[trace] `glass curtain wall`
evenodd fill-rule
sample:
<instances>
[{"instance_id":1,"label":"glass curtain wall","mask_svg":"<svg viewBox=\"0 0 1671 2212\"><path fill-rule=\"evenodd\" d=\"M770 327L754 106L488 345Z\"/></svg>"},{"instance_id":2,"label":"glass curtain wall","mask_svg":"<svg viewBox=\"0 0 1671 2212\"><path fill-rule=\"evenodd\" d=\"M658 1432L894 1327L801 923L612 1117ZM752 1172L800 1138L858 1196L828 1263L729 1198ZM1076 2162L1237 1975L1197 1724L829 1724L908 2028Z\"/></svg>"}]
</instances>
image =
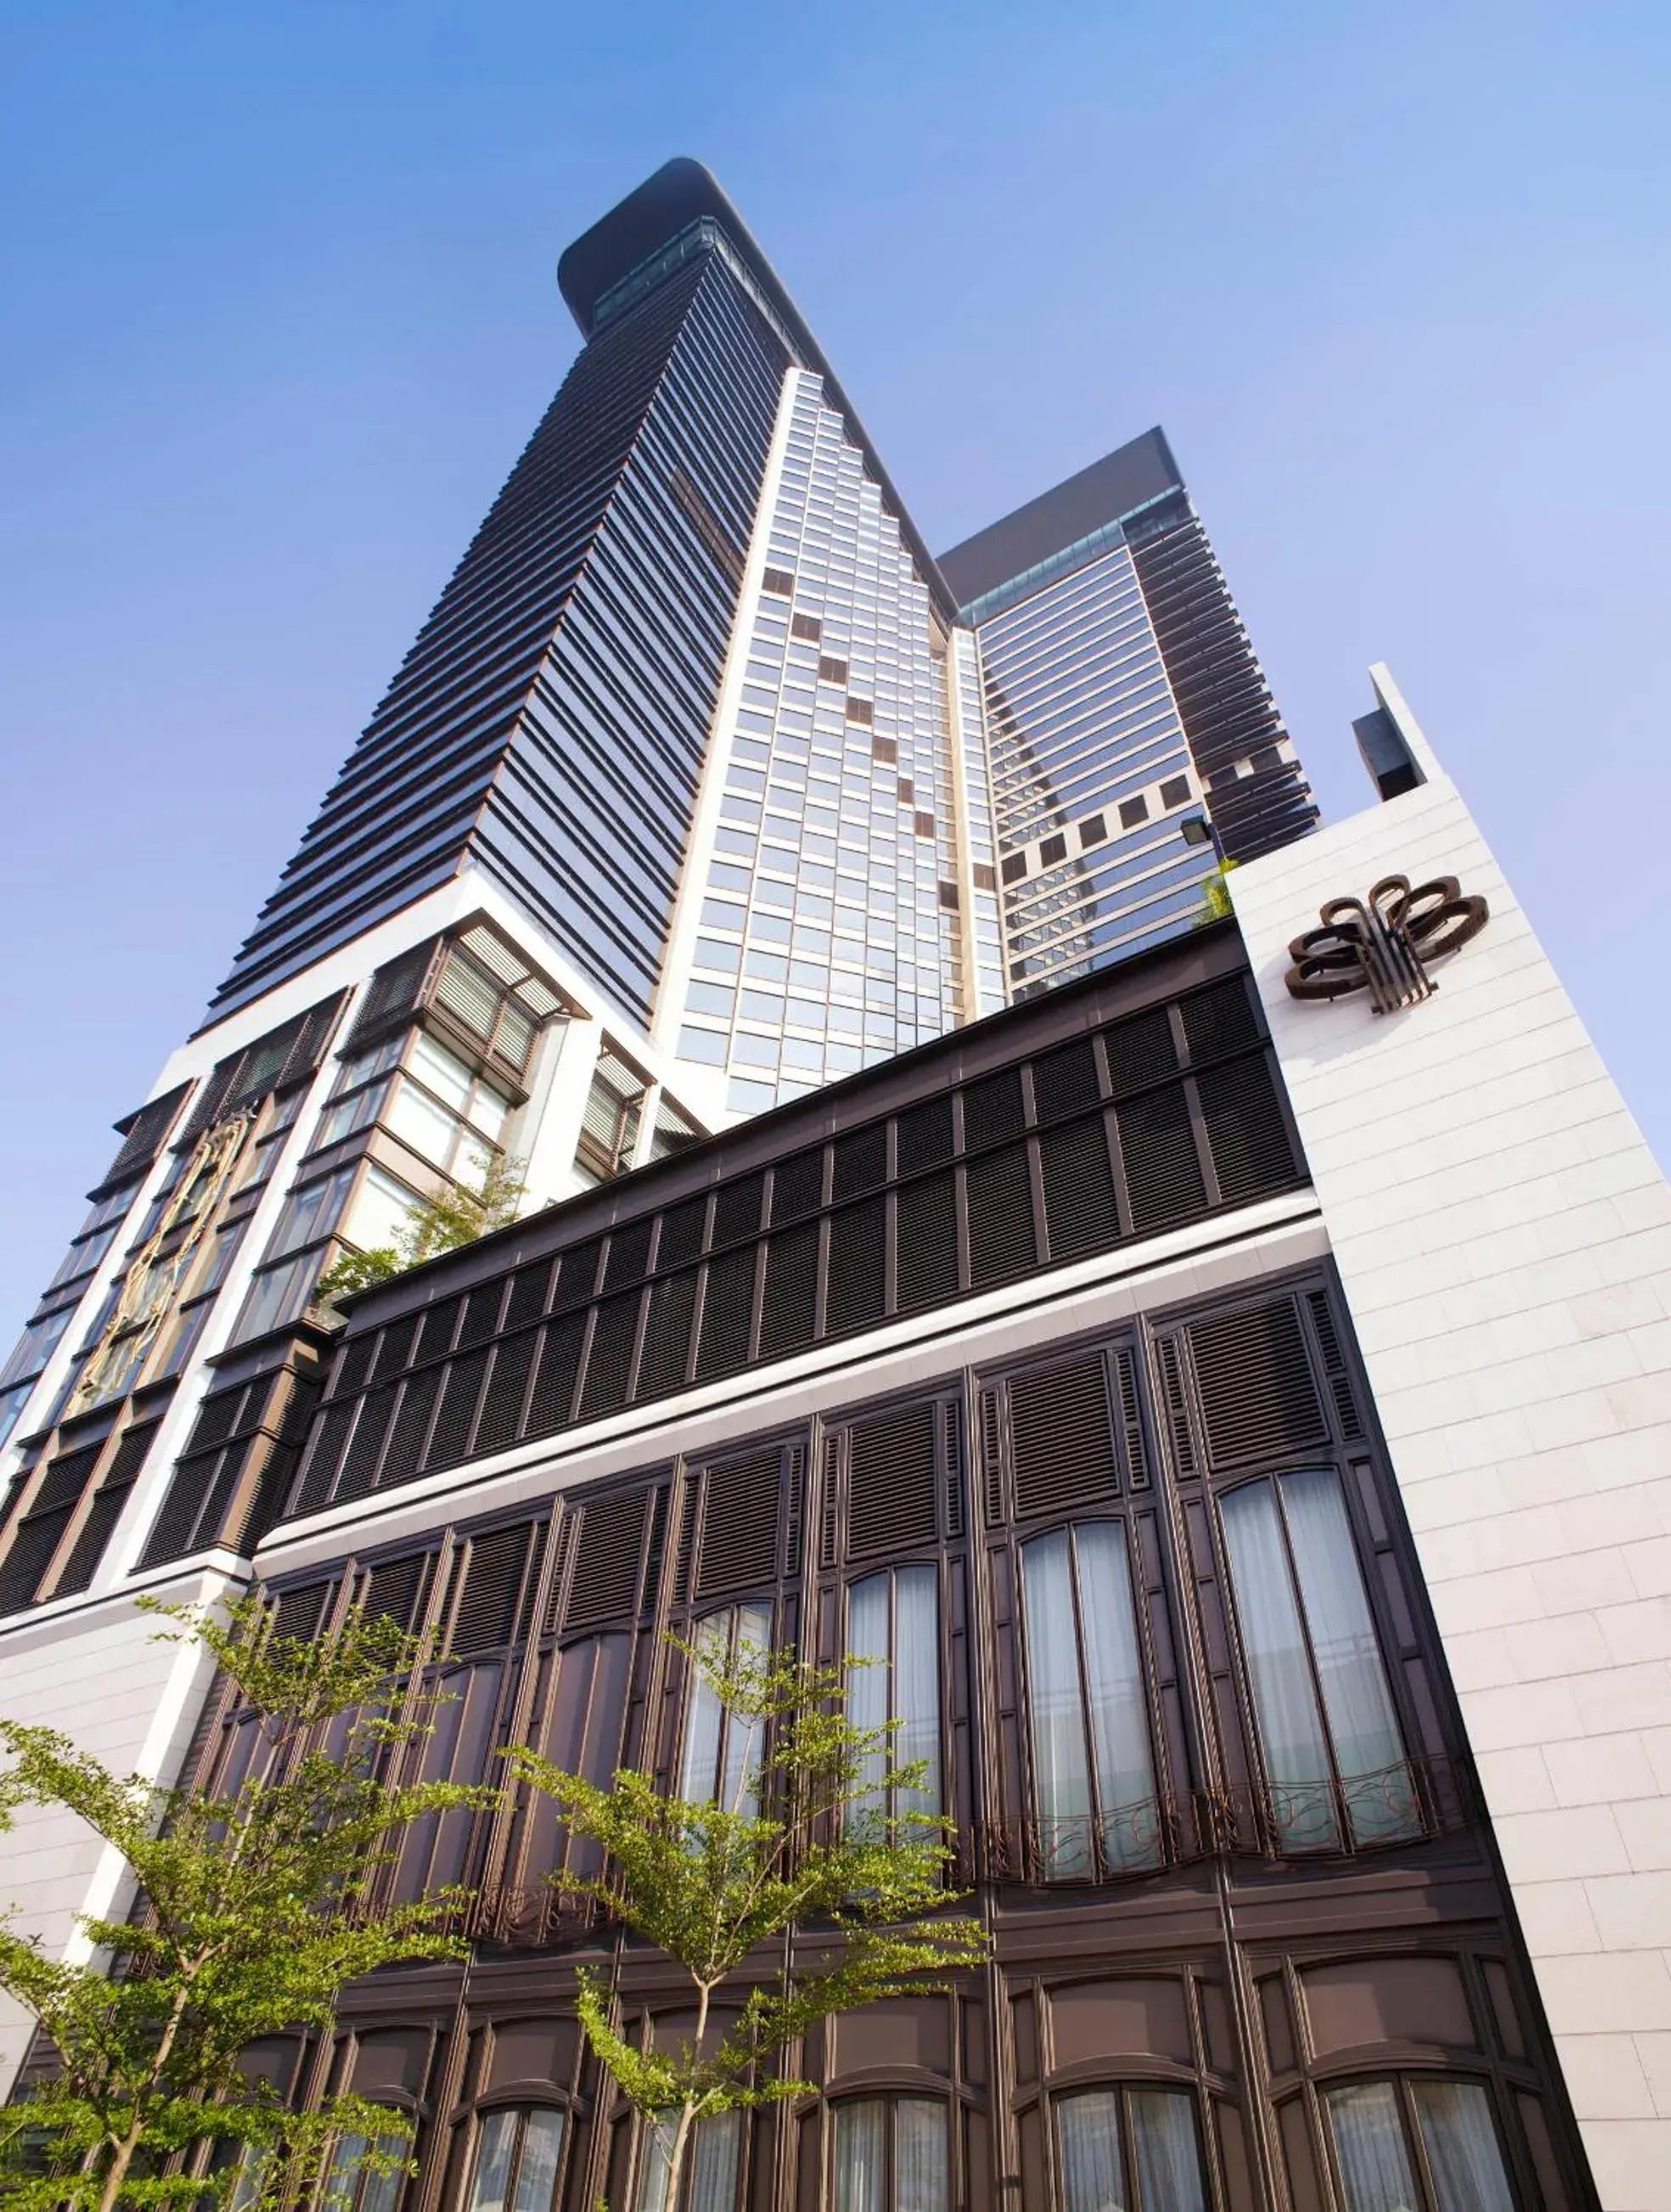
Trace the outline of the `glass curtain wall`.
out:
<instances>
[{"instance_id":1,"label":"glass curtain wall","mask_svg":"<svg viewBox=\"0 0 1671 2212\"><path fill-rule=\"evenodd\" d=\"M768 566L729 751L725 794L678 1045L680 1057L726 1071L732 1110L760 1111L941 1033L958 1019L956 817L944 653L932 649L930 595L841 415L826 403L821 378L800 371L781 489L770 520Z\"/></svg>"}]
</instances>

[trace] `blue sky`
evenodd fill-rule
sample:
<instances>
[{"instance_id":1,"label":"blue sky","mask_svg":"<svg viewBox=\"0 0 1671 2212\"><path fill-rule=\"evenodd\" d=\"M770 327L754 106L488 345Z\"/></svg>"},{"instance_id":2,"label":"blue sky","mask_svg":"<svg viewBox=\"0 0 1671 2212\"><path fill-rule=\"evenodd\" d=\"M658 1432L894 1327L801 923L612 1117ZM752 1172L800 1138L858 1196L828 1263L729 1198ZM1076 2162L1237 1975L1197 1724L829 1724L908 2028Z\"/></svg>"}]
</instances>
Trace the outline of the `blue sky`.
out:
<instances>
[{"instance_id":1,"label":"blue sky","mask_svg":"<svg viewBox=\"0 0 1671 2212\"><path fill-rule=\"evenodd\" d=\"M1670 774L1663 652L1671 589L1671 9L1653 4L1057 4L570 8L559 0L214 0L39 6L0 0L0 201L7 231L0 313L0 803L4 803L2 1334L50 1273L112 1145L107 1124L140 1100L201 1007L570 359L577 340L552 281L561 247L670 153L705 159L742 207L831 356L931 544L949 544L1157 420L1167 427L1327 813L1365 803L1348 725L1369 703L1366 663L1384 657L1464 788L1662 1159L1671 1154L1662 884Z\"/></svg>"}]
</instances>

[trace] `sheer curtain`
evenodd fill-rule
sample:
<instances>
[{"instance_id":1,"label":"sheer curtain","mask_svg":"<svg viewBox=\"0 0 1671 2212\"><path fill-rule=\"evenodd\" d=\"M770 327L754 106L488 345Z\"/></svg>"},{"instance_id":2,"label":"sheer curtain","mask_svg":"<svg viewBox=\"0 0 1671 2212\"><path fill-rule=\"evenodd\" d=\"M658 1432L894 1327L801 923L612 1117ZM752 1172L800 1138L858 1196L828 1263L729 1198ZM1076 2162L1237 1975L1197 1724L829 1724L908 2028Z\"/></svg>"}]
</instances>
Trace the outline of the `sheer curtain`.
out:
<instances>
[{"instance_id":1,"label":"sheer curtain","mask_svg":"<svg viewBox=\"0 0 1671 2212\"><path fill-rule=\"evenodd\" d=\"M1422 2212L1398 2113L1395 2088L1390 2082L1372 2082L1326 2093L1325 2100L1342 2179L1346 2212Z\"/></svg>"},{"instance_id":2,"label":"sheer curtain","mask_svg":"<svg viewBox=\"0 0 1671 2212\"><path fill-rule=\"evenodd\" d=\"M836 2212L883 2212L885 2106L878 2100L839 2106L835 2115L836 2187Z\"/></svg>"},{"instance_id":3,"label":"sheer curtain","mask_svg":"<svg viewBox=\"0 0 1671 2212\"><path fill-rule=\"evenodd\" d=\"M1340 1839L1330 1790L1329 1767L1320 1714L1280 1527L1273 1484L1268 1480L1242 1486L1223 1496L1221 1512L1238 1616L1272 1800L1272 1816L1280 1841L1291 1846L1321 1848Z\"/></svg>"},{"instance_id":4,"label":"sheer curtain","mask_svg":"<svg viewBox=\"0 0 1671 2212\"><path fill-rule=\"evenodd\" d=\"M503 2212L515 2143L519 2115L513 2111L498 2111L487 2115L481 2124L471 2199L471 2212Z\"/></svg>"},{"instance_id":5,"label":"sheer curtain","mask_svg":"<svg viewBox=\"0 0 1671 2212\"><path fill-rule=\"evenodd\" d=\"M1131 2212L1126 2202L1121 2149L1119 2093L1097 2090L1063 2098L1056 2105L1062 2167L1065 2212Z\"/></svg>"},{"instance_id":6,"label":"sheer curtain","mask_svg":"<svg viewBox=\"0 0 1671 2212\"><path fill-rule=\"evenodd\" d=\"M691 1802L710 1802L714 1796L719 1771L722 1710L711 1685L692 1667L691 1690L679 1789L679 1796ZM720 1664L727 1655L732 1616L730 1610L707 1617L698 1626L693 1643L704 1658Z\"/></svg>"},{"instance_id":7,"label":"sheer curtain","mask_svg":"<svg viewBox=\"0 0 1671 2212\"><path fill-rule=\"evenodd\" d=\"M689 2179L683 2212L734 2212L740 2150L741 2113L734 2112L711 2117L698 2123L688 2164Z\"/></svg>"},{"instance_id":8,"label":"sheer curtain","mask_svg":"<svg viewBox=\"0 0 1671 2212\"><path fill-rule=\"evenodd\" d=\"M520 2155L511 2212L552 2212L556 2196L565 2115L555 2108L535 2108L525 2114Z\"/></svg>"},{"instance_id":9,"label":"sheer curtain","mask_svg":"<svg viewBox=\"0 0 1671 2212\"><path fill-rule=\"evenodd\" d=\"M1206 2199L1193 2100L1186 2092L1133 2088L1129 2093L1129 2118L1141 2212L1206 2212Z\"/></svg>"},{"instance_id":10,"label":"sheer curtain","mask_svg":"<svg viewBox=\"0 0 1671 2212\"><path fill-rule=\"evenodd\" d=\"M895 2184L893 2212L948 2212L949 2197L947 2118L945 2106L928 2100L901 2099L895 2105Z\"/></svg>"},{"instance_id":11,"label":"sheer curtain","mask_svg":"<svg viewBox=\"0 0 1671 2212\"><path fill-rule=\"evenodd\" d=\"M892 1712L902 1723L895 1738L896 1757L901 1765L924 1761L927 1769L922 1788L907 1794L897 1810L934 1814L941 1806L938 1575L932 1566L902 1568L896 1573L896 1624Z\"/></svg>"},{"instance_id":12,"label":"sheer curtain","mask_svg":"<svg viewBox=\"0 0 1671 2212\"><path fill-rule=\"evenodd\" d=\"M1103 1849L1109 1863L1118 1866L1152 1865L1159 1855L1161 1838L1155 1803L1155 1783L1126 1533L1120 1522L1097 1522L1080 1525L1074 1531L1089 1711L1103 1820Z\"/></svg>"},{"instance_id":13,"label":"sheer curtain","mask_svg":"<svg viewBox=\"0 0 1671 2212\"><path fill-rule=\"evenodd\" d=\"M1413 2095L1440 2212L1513 2212L1514 2202L1486 2090L1475 2084L1434 2081L1413 2084Z\"/></svg>"},{"instance_id":14,"label":"sheer curtain","mask_svg":"<svg viewBox=\"0 0 1671 2212\"><path fill-rule=\"evenodd\" d=\"M1322 1694L1354 1838L1367 1842L1411 1833L1418 1825L1414 1798L1339 1476L1330 1470L1285 1474L1279 1486Z\"/></svg>"},{"instance_id":15,"label":"sheer curtain","mask_svg":"<svg viewBox=\"0 0 1671 2212\"><path fill-rule=\"evenodd\" d=\"M884 1728L890 1716L890 1577L884 1571L852 1585L848 1595L848 1654L860 1662L848 1669L848 1704L849 1722L855 1729L869 1731ZM887 1809L878 1786L889 1762L885 1741L864 1757L859 1778L872 1794L853 1807L855 1820L885 1819Z\"/></svg>"},{"instance_id":16,"label":"sheer curtain","mask_svg":"<svg viewBox=\"0 0 1671 2212\"><path fill-rule=\"evenodd\" d=\"M1091 1872L1090 1839L1083 1822L1092 1808L1073 1613L1069 1538L1064 1529L1027 1544L1022 1553L1030 1711L1042 1855L1047 1875L1072 1879Z\"/></svg>"},{"instance_id":17,"label":"sheer curtain","mask_svg":"<svg viewBox=\"0 0 1671 2212\"><path fill-rule=\"evenodd\" d=\"M728 1711L724 1716L724 1765L720 1779L720 1801L723 1808L752 1817L757 1813L760 1760L763 1746L758 1741L758 1724ZM749 1606L736 1609L732 1650L734 1659L757 1660L764 1655L770 1639L770 1614L764 1607Z\"/></svg>"}]
</instances>

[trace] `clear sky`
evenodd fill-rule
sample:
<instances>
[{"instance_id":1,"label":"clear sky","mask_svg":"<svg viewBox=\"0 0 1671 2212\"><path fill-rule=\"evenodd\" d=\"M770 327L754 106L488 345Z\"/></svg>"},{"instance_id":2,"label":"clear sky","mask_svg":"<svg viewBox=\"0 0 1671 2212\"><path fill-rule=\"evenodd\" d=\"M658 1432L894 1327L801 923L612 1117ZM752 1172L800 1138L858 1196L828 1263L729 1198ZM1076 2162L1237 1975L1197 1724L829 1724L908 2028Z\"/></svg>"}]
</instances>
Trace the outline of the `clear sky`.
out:
<instances>
[{"instance_id":1,"label":"clear sky","mask_svg":"<svg viewBox=\"0 0 1671 2212\"><path fill-rule=\"evenodd\" d=\"M1665 3L1121 0L576 6L556 0L152 0L50 5L0 0L1 743L3 746L0 1336L22 1320L112 1151L110 1121L140 1102L206 998L562 375L578 341L552 277L561 247L671 153L704 159L740 205L830 355L931 544L949 544L1157 420L1167 428L1328 814L1367 802L1348 726L1370 703L1365 665L1385 658L1491 837L1662 1159L1671 1155L1665 920L1671 574L1671 9Z\"/></svg>"}]
</instances>

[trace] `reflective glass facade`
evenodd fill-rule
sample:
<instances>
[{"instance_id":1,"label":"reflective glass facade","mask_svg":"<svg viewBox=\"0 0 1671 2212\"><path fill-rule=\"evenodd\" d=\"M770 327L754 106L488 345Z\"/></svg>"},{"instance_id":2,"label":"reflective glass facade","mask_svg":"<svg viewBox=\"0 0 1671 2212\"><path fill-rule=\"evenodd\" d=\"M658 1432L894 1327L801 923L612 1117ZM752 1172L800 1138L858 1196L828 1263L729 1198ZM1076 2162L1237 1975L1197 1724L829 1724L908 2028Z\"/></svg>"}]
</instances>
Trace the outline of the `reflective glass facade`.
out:
<instances>
[{"instance_id":1,"label":"reflective glass facade","mask_svg":"<svg viewBox=\"0 0 1671 2212\"><path fill-rule=\"evenodd\" d=\"M678 1044L680 1057L728 1070L728 1104L752 1113L943 1032L962 1015L964 1001L957 799L947 688L947 635L917 562L860 447L817 374L799 372L781 482L769 520L763 582L750 635Z\"/></svg>"}]
</instances>

